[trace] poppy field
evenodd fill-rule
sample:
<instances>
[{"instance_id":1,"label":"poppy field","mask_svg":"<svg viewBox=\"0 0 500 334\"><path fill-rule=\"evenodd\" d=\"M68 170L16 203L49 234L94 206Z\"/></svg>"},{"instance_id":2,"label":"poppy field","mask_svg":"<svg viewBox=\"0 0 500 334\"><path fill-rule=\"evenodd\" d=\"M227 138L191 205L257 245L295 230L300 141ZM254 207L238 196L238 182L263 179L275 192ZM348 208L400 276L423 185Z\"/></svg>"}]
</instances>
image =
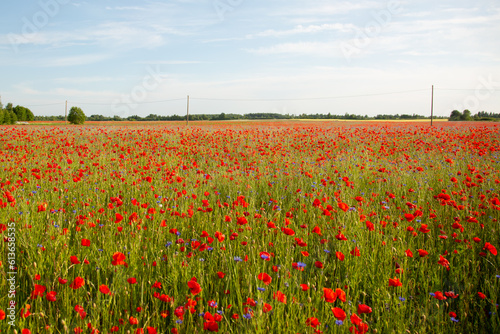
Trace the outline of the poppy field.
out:
<instances>
[{"instance_id":1,"label":"poppy field","mask_svg":"<svg viewBox=\"0 0 500 334\"><path fill-rule=\"evenodd\" d=\"M2 238L0 261L0 333L96 333L499 333L500 263L497 254L500 238L500 127L494 123L422 123L202 122L186 126L182 123L68 126L39 125L0 127L0 230Z\"/></svg>"}]
</instances>

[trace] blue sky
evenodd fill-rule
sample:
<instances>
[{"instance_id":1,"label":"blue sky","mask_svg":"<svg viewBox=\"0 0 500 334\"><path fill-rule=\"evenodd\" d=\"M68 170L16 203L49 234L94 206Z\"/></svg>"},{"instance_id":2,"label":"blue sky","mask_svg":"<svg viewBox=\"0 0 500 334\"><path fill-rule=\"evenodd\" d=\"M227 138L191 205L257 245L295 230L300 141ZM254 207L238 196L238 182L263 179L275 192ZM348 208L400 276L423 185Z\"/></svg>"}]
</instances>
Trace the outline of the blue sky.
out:
<instances>
[{"instance_id":1,"label":"blue sky","mask_svg":"<svg viewBox=\"0 0 500 334\"><path fill-rule=\"evenodd\" d=\"M9 102L26 106L37 115L64 115L64 101L82 108L87 115L96 114L126 116L156 114L185 114L186 96L191 95L190 112L194 114L209 113L247 113L252 112L358 114L429 114L431 85L435 85L435 115L448 116L453 109L500 112L500 3L496 0L463 1L414 1L232 0L122 1L112 0L90 1L42 0L38 1L1 1L2 24L0 28L0 94L4 105Z\"/></svg>"}]
</instances>

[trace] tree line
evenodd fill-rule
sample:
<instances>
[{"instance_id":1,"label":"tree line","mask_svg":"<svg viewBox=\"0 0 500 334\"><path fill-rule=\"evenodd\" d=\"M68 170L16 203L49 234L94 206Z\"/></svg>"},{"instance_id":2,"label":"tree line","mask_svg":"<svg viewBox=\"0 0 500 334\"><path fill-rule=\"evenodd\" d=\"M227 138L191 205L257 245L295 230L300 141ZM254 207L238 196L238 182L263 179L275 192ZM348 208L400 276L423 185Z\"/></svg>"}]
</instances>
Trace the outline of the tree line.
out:
<instances>
[{"instance_id":1,"label":"tree line","mask_svg":"<svg viewBox=\"0 0 500 334\"><path fill-rule=\"evenodd\" d=\"M4 108L2 103L0 101L0 124L14 124L19 121L33 121L35 118L33 114L30 109L18 105L13 107L12 103L8 103Z\"/></svg>"},{"instance_id":2,"label":"tree line","mask_svg":"<svg viewBox=\"0 0 500 334\"><path fill-rule=\"evenodd\" d=\"M245 114L222 113L218 114L189 114L189 121L209 121L232 120L258 120L281 119L335 119L358 120L378 119L381 120L396 120L419 119L426 119L429 117L415 114L411 115L405 114L387 115L381 114L371 117L364 115L349 114L339 115L335 115L330 113L326 114L306 114L296 115L273 113L251 113ZM153 114L143 117L136 115L123 118L117 115L111 116L106 116L94 114L85 118L86 121L171 121L186 121L186 115L161 115ZM65 121L64 116L35 116L35 121ZM447 118L445 117L434 117L437 118Z\"/></svg>"},{"instance_id":3,"label":"tree line","mask_svg":"<svg viewBox=\"0 0 500 334\"><path fill-rule=\"evenodd\" d=\"M471 112L467 109L462 112L455 110L452 111L449 118L449 121L500 121L500 113L495 113L491 112L481 111L474 115L473 116Z\"/></svg>"},{"instance_id":4,"label":"tree line","mask_svg":"<svg viewBox=\"0 0 500 334\"><path fill-rule=\"evenodd\" d=\"M218 114L193 114L189 115L189 121L207 121L230 120L259 120L282 119L332 119L355 120L399 120L422 119L428 119L429 117L416 114L379 114L375 116L360 115L345 113L344 115L328 114L304 114L297 115L273 113L249 113L245 114L223 113ZM117 115L111 116L105 116L96 114L86 117L82 109L76 107L72 107L68 116L68 121L75 124L82 124L86 121L159 121L186 121L186 115L161 115L153 114L143 117L136 115L125 117L121 117ZM65 121L65 116L35 116L28 108L18 105L14 107L12 103L8 103L4 108L0 101L0 124L14 124L20 121ZM481 111L474 115L467 109L462 112L455 110L452 111L449 117L443 116L433 117L436 119L447 119L450 121L500 121L500 113L496 113Z\"/></svg>"}]
</instances>

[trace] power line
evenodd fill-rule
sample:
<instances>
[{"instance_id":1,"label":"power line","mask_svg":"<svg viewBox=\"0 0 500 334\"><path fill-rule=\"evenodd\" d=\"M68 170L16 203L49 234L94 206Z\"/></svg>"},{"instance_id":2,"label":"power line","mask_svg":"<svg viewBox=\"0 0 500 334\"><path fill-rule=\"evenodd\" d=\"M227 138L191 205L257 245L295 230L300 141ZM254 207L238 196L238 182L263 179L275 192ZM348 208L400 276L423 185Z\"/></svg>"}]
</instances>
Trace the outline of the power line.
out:
<instances>
[{"instance_id":1,"label":"power line","mask_svg":"<svg viewBox=\"0 0 500 334\"><path fill-rule=\"evenodd\" d=\"M243 98L235 99L237 98L232 99L212 98L203 98L191 97L191 99L200 100L223 101L297 101L320 100L334 99L349 98L357 97L376 96L395 94L398 94L415 92L428 91L428 89L421 89L417 90L413 90L393 92L381 93L365 94L351 95L337 96L323 97L301 98L288 98L266 99L255 99Z\"/></svg>"},{"instance_id":2,"label":"power line","mask_svg":"<svg viewBox=\"0 0 500 334\"><path fill-rule=\"evenodd\" d=\"M132 103L137 104L143 104L160 103L165 102L176 101L185 100L185 98L177 98L175 99L170 99L154 101L136 102L135 101ZM69 101L73 104L90 105L114 105L119 103L101 103L83 102L73 102Z\"/></svg>"},{"instance_id":3,"label":"power line","mask_svg":"<svg viewBox=\"0 0 500 334\"><path fill-rule=\"evenodd\" d=\"M464 88L434 88L438 90L453 91L474 91L478 89ZM489 91L500 91L497 89L489 89Z\"/></svg>"},{"instance_id":4,"label":"power line","mask_svg":"<svg viewBox=\"0 0 500 334\"><path fill-rule=\"evenodd\" d=\"M397 91L389 92L346 95L330 96L303 98L221 98L199 97L190 97L191 100L209 101L239 101L256 102L289 101L304 101L325 100L353 98L390 95L429 91L427 89L417 89L413 90ZM133 101L134 104L149 104L178 101L185 101L184 97L180 98L177 98L143 102ZM109 106L119 104L117 103L106 103L84 102L71 102L72 104L79 105L92 105ZM435 87L434 90L447 91L474 91L477 89L467 88L441 88ZM38 107L60 105L64 104L64 102L55 103L30 105L32 107ZM493 89L490 91L500 91L497 89ZM122 105L124 102L120 102Z\"/></svg>"},{"instance_id":5,"label":"power line","mask_svg":"<svg viewBox=\"0 0 500 334\"><path fill-rule=\"evenodd\" d=\"M59 105L64 104L64 102L60 102L58 103L44 104L34 105L30 105L31 107L35 107L46 106Z\"/></svg>"}]
</instances>

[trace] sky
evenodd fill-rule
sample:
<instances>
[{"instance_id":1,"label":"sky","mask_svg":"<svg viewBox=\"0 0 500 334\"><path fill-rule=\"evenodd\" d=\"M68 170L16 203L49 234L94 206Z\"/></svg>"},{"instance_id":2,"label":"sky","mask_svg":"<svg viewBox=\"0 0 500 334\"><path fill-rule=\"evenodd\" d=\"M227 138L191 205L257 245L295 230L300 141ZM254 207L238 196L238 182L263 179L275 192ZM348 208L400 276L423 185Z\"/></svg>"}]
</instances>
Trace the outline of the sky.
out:
<instances>
[{"instance_id":1,"label":"sky","mask_svg":"<svg viewBox=\"0 0 500 334\"><path fill-rule=\"evenodd\" d=\"M260 112L299 115L304 113L342 115L412 114L429 115L431 107L431 88L434 84L434 116L448 116L453 109L500 113L500 0L455 1L365 0L358 1L316 0L185 0L161 1L102 0L96 1L42 0L37 1L2 1L0 5L0 96L4 105L9 102L30 108L35 115L64 115L65 105L81 107L87 116L95 114L110 116L185 115L188 95L190 95L189 114L247 113Z\"/></svg>"}]
</instances>

